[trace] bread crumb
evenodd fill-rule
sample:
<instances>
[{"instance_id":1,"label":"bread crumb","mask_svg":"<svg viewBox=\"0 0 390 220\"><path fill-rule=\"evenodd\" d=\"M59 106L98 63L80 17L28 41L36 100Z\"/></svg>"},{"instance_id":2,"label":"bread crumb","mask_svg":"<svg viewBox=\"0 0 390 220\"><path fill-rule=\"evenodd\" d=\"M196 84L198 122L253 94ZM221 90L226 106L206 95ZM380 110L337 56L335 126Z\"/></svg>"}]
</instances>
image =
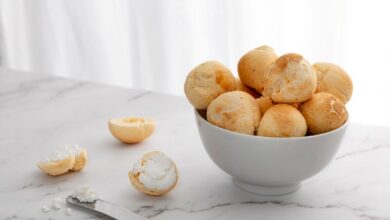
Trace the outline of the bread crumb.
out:
<instances>
[{"instance_id":1,"label":"bread crumb","mask_svg":"<svg viewBox=\"0 0 390 220\"><path fill-rule=\"evenodd\" d=\"M54 210L58 210L61 209L62 201L63 200L59 197L55 197L52 201L52 207Z\"/></svg>"},{"instance_id":2,"label":"bread crumb","mask_svg":"<svg viewBox=\"0 0 390 220\"><path fill-rule=\"evenodd\" d=\"M72 214L72 209L71 208L67 208L65 212L65 213L67 216L71 216Z\"/></svg>"},{"instance_id":3,"label":"bread crumb","mask_svg":"<svg viewBox=\"0 0 390 220\"><path fill-rule=\"evenodd\" d=\"M51 210L50 209L47 205L43 205L41 210L42 210L43 213L47 213Z\"/></svg>"}]
</instances>

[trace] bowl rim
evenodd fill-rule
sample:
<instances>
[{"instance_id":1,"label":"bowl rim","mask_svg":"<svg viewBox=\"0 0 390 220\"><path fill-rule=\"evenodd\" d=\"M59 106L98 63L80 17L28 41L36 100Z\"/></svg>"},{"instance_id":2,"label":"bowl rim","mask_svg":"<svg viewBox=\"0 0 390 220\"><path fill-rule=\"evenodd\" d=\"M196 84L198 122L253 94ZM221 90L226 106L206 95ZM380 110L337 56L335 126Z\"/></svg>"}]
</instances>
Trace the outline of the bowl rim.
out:
<instances>
[{"instance_id":1,"label":"bowl rim","mask_svg":"<svg viewBox=\"0 0 390 220\"><path fill-rule=\"evenodd\" d=\"M345 121L343 125L331 131L315 135L306 136L300 137L269 137L253 135L245 134L228 130L228 129L221 128L211 123L204 118L198 113L199 109L194 108L194 112L196 117L215 129L224 132L229 133L227 134L248 138L260 139L269 140L307 140L331 135L334 133L338 132L348 126L349 122L349 114L347 120Z\"/></svg>"}]
</instances>

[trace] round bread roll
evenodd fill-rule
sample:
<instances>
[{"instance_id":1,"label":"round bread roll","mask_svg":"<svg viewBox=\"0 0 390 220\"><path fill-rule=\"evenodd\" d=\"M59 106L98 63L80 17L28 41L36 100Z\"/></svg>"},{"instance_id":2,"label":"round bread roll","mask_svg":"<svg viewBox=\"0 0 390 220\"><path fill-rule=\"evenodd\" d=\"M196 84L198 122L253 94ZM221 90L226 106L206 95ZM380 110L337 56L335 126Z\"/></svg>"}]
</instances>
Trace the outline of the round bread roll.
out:
<instances>
[{"instance_id":1,"label":"round bread roll","mask_svg":"<svg viewBox=\"0 0 390 220\"><path fill-rule=\"evenodd\" d=\"M113 136L123 143L130 144L138 143L143 141L150 136L154 132L155 128L155 123L153 119L144 118L138 117L128 117L124 118L110 119L108 123L109 129Z\"/></svg>"},{"instance_id":2,"label":"round bread roll","mask_svg":"<svg viewBox=\"0 0 390 220\"><path fill-rule=\"evenodd\" d=\"M317 88L316 92L326 92L331 94L337 97L341 101L345 104L349 101L352 95L353 89L353 84L351 79L347 73L340 67L334 64L330 63L314 63L313 67L317 75Z\"/></svg>"},{"instance_id":3,"label":"round bread roll","mask_svg":"<svg viewBox=\"0 0 390 220\"><path fill-rule=\"evenodd\" d=\"M270 108L275 105L270 97L266 96L261 96L261 97L256 99L256 101L259 107L261 115L264 115L266 111Z\"/></svg>"},{"instance_id":4,"label":"round bread roll","mask_svg":"<svg viewBox=\"0 0 390 220\"><path fill-rule=\"evenodd\" d=\"M272 64L268 70L267 74L267 78L265 82L264 87L263 95L271 97L274 102L279 103L288 103L303 102L311 98L315 91L317 86L316 74L312 67L302 56L298 54L290 53L291 54L286 54L280 57Z\"/></svg>"},{"instance_id":5,"label":"round bread roll","mask_svg":"<svg viewBox=\"0 0 390 220\"><path fill-rule=\"evenodd\" d=\"M157 151L153 151L143 155L141 159L135 163L133 168L128 174L131 184L139 191L149 195L158 196L166 194L174 188L178 180L178 171L175 164L171 159L166 156L161 152Z\"/></svg>"},{"instance_id":6,"label":"round bread roll","mask_svg":"<svg viewBox=\"0 0 390 220\"><path fill-rule=\"evenodd\" d=\"M66 145L55 149L49 157L42 161L38 162L37 166L44 172L49 175L54 176L58 176L66 173L69 171L80 171L86 164L88 160L87 156L87 152L85 148L82 148L77 145Z\"/></svg>"},{"instance_id":7,"label":"round bread roll","mask_svg":"<svg viewBox=\"0 0 390 220\"><path fill-rule=\"evenodd\" d=\"M259 97L261 95L251 88L246 86L242 83L240 79L235 77L235 83L236 89L234 90L238 91L242 91L247 93L251 95L255 98Z\"/></svg>"},{"instance_id":8,"label":"round bread roll","mask_svg":"<svg viewBox=\"0 0 390 220\"><path fill-rule=\"evenodd\" d=\"M262 116L263 115L264 115L267 110L271 107L275 105L275 104L269 96L261 96L260 98L256 98L256 101L259 107ZM302 103L296 102L298 103L290 103L288 104L292 106L297 109L298 109L301 104Z\"/></svg>"},{"instance_id":9,"label":"round bread roll","mask_svg":"<svg viewBox=\"0 0 390 220\"><path fill-rule=\"evenodd\" d=\"M294 103L289 103L290 105L297 109L299 109L299 108L302 103L301 102L298 102Z\"/></svg>"},{"instance_id":10,"label":"round bread roll","mask_svg":"<svg viewBox=\"0 0 390 220\"><path fill-rule=\"evenodd\" d=\"M305 119L302 115L297 109L290 105L286 104L277 104L267 110L263 116L260 122L257 135L259 136L276 137L300 137L305 136L307 131L307 127Z\"/></svg>"},{"instance_id":11,"label":"round bread roll","mask_svg":"<svg viewBox=\"0 0 390 220\"><path fill-rule=\"evenodd\" d=\"M300 106L300 110L306 120L308 128L309 133L314 134L318 134L327 132L336 129L344 124L348 117L348 113L343 103L337 98L331 94L322 92L314 94L312 98L308 101L304 103Z\"/></svg>"},{"instance_id":12,"label":"round bread roll","mask_svg":"<svg viewBox=\"0 0 390 220\"><path fill-rule=\"evenodd\" d=\"M253 135L257 129L259 122L261 116L259 108L255 100L252 96L247 93L240 91L231 91L233 92L228 92L221 95L211 102L207 110L207 120L211 123L219 127L229 130L237 132L246 134Z\"/></svg>"},{"instance_id":13,"label":"round bread roll","mask_svg":"<svg viewBox=\"0 0 390 220\"><path fill-rule=\"evenodd\" d=\"M197 109L207 109L207 107L211 101L221 94L235 89L235 82L234 77L229 69L222 64L218 62L214 61L208 61L199 65L192 70L187 77L184 85L185 93L190 103Z\"/></svg>"},{"instance_id":14,"label":"round bread roll","mask_svg":"<svg viewBox=\"0 0 390 220\"><path fill-rule=\"evenodd\" d=\"M263 89L264 85L265 76L266 72L269 67L277 58L276 54L272 48L267 46L263 46L250 51L243 56L239 61L238 66L238 73L241 80L245 85L250 87L254 89L258 92L261 93Z\"/></svg>"}]
</instances>

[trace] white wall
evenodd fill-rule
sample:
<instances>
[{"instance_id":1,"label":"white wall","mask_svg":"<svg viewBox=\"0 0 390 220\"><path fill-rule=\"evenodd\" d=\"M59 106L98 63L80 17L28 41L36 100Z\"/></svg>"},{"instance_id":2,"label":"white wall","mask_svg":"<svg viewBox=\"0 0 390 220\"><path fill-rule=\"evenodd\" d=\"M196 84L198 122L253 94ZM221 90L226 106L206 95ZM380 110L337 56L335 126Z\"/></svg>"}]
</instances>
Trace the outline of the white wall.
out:
<instances>
[{"instance_id":1,"label":"white wall","mask_svg":"<svg viewBox=\"0 0 390 220\"><path fill-rule=\"evenodd\" d=\"M174 94L183 95L183 85L186 74L196 65L208 59L220 60L236 72L236 64L241 55L247 51L263 44L271 45L280 54L288 52L298 52L304 55L309 62L329 61L340 65L350 74L354 82L354 93L348 108L353 122L385 125L390 126L390 105L388 99L390 92L390 74L388 69L390 45L390 15L387 1L374 0L370 1L336 0L325 1L317 0L307 0L291 1L286 0L266 1L246 0L242 1L210 0L78 0L0 0L1 38L1 65L21 70L46 72L62 76L108 83L121 86L142 88Z\"/></svg>"}]
</instances>

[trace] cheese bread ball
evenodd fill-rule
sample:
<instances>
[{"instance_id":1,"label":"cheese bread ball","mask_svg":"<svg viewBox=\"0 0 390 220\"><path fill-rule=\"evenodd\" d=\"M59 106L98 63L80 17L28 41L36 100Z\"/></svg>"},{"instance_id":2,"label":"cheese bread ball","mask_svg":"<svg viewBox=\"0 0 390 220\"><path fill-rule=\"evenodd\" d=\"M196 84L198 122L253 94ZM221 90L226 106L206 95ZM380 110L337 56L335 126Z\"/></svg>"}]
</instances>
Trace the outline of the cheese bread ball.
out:
<instances>
[{"instance_id":1,"label":"cheese bread ball","mask_svg":"<svg viewBox=\"0 0 390 220\"><path fill-rule=\"evenodd\" d=\"M263 115L264 115L267 110L271 107L275 105L275 104L270 97L266 96L261 96L260 98L256 98L256 101L259 107L262 116ZM298 109L301 104L302 103L296 102L298 103L290 103L288 104L292 106L297 109Z\"/></svg>"},{"instance_id":2,"label":"cheese bread ball","mask_svg":"<svg viewBox=\"0 0 390 220\"><path fill-rule=\"evenodd\" d=\"M308 101L304 103L300 106L300 110L306 120L308 128L309 133L314 134L318 134L327 132L336 129L344 124L348 117L348 113L343 103L337 98L331 94L322 92L314 94L312 98Z\"/></svg>"},{"instance_id":3,"label":"cheese bread ball","mask_svg":"<svg viewBox=\"0 0 390 220\"><path fill-rule=\"evenodd\" d=\"M264 115L266 111L270 108L275 105L270 97L266 96L261 96L260 98L256 98L256 101L259 107L261 115Z\"/></svg>"},{"instance_id":4,"label":"cheese bread ball","mask_svg":"<svg viewBox=\"0 0 390 220\"><path fill-rule=\"evenodd\" d=\"M247 53L239 60L238 67L238 73L241 80L245 85L250 87L256 90L257 92L261 93L263 89L264 85L265 76L266 72L269 67L277 58L276 54L272 48L267 46L263 46L252 50Z\"/></svg>"},{"instance_id":5,"label":"cheese bread ball","mask_svg":"<svg viewBox=\"0 0 390 220\"><path fill-rule=\"evenodd\" d=\"M142 156L142 158L135 163L133 169L129 171L128 175L131 183L137 190L146 194L156 196L160 196L165 194L172 190L176 186L179 176L177 168L174 162L164 154L159 151L152 151Z\"/></svg>"},{"instance_id":6,"label":"cheese bread ball","mask_svg":"<svg viewBox=\"0 0 390 220\"><path fill-rule=\"evenodd\" d=\"M264 87L263 95L271 97L274 102L279 103L288 103L303 102L311 98L315 91L317 86L316 73L312 67L302 56L298 54L290 53L291 54L286 54L278 58L270 67L267 73L267 78L265 82Z\"/></svg>"},{"instance_id":7,"label":"cheese bread ball","mask_svg":"<svg viewBox=\"0 0 390 220\"><path fill-rule=\"evenodd\" d=\"M352 95L353 90L353 86L352 81L348 74L340 67L334 64L330 63L326 63L322 62L323 63L314 63L313 67L317 75L317 92L326 92L331 94L337 97L341 101L345 104L349 101Z\"/></svg>"},{"instance_id":8,"label":"cheese bread ball","mask_svg":"<svg viewBox=\"0 0 390 220\"><path fill-rule=\"evenodd\" d=\"M234 90L238 91L242 91L247 93L251 95L255 98L259 97L260 96L259 93L258 93L253 89L244 85L241 81L240 79L235 77L235 81L236 89Z\"/></svg>"},{"instance_id":9,"label":"cheese bread ball","mask_svg":"<svg viewBox=\"0 0 390 220\"><path fill-rule=\"evenodd\" d=\"M121 118L109 119L108 124L109 129L111 133L115 138L124 143L128 144L132 144L139 143L151 136L155 129L155 122L152 118L132 117L124 117L126 118Z\"/></svg>"},{"instance_id":10,"label":"cheese bread ball","mask_svg":"<svg viewBox=\"0 0 390 220\"><path fill-rule=\"evenodd\" d=\"M276 137L300 137L305 136L307 131L307 127L305 119L302 115L297 109L290 105L286 104L277 104L267 110L263 116L260 122L257 135L259 136Z\"/></svg>"},{"instance_id":11,"label":"cheese bread ball","mask_svg":"<svg viewBox=\"0 0 390 220\"><path fill-rule=\"evenodd\" d=\"M184 87L185 93L190 103L197 109L207 109L207 107L211 101L221 94L235 89L235 82L234 77L229 69L222 64L218 62L214 61L208 61L201 64L194 68L189 74L186 79Z\"/></svg>"},{"instance_id":12,"label":"cheese bread ball","mask_svg":"<svg viewBox=\"0 0 390 220\"><path fill-rule=\"evenodd\" d=\"M257 128L259 123L260 117L260 111L258 106L255 100L252 96L247 93L240 91L231 91L233 92L228 92L221 95L211 102L207 110L207 120L211 123L219 127L229 130L237 132L246 134L253 135Z\"/></svg>"}]
</instances>

